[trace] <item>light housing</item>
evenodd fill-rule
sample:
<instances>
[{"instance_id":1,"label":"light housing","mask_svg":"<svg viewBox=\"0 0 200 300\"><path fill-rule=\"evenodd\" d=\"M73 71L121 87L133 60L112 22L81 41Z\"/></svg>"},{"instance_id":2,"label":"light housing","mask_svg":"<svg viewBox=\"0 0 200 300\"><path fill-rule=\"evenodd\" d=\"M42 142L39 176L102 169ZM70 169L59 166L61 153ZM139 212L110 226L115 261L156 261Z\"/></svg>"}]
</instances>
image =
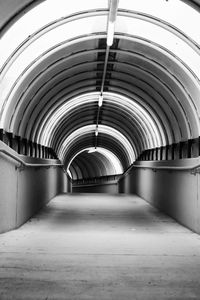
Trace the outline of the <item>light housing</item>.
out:
<instances>
[{"instance_id":1,"label":"light housing","mask_svg":"<svg viewBox=\"0 0 200 300\"><path fill-rule=\"evenodd\" d=\"M114 36L115 23L111 22L108 22L107 38L107 46L110 46L108 47L112 46L113 42Z\"/></svg>"},{"instance_id":2,"label":"light housing","mask_svg":"<svg viewBox=\"0 0 200 300\"><path fill-rule=\"evenodd\" d=\"M103 103L103 95L101 95L103 94L99 95L98 104L99 107L101 107Z\"/></svg>"},{"instance_id":3,"label":"light housing","mask_svg":"<svg viewBox=\"0 0 200 300\"><path fill-rule=\"evenodd\" d=\"M107 32L107 46L112 46L114 37L115 25L115 23L117 15L118 4L119 0L110 0L110 7L108 19Z\"/></svg>"}]
</instances>

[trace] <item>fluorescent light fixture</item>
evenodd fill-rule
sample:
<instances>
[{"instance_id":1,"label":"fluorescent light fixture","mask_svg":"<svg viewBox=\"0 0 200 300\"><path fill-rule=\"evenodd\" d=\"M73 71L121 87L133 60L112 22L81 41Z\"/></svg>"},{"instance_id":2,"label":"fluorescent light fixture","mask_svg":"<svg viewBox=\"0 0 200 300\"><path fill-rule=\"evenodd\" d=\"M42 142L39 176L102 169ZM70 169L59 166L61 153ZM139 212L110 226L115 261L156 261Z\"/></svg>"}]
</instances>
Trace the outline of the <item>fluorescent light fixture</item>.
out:
<instances>
[{"instance_id":1,"label":"fluorescent light fixture","mask_svg":"<svg viewBox=\"0 0 200 300\"><path fill-rule=\"evenodd\" d=\"M113 22L108 22L107 38L107 46L112 46L113 42L114 36L115 23Z\"/></svg>"},{"instance_id":2,"label":"fluorescent light fixture","mask_svg":"<svg viewBox=\"0 0 200 300\"><path fill-rule=\"evenodd\" d=\"M115 25L115 23L117 15L118 4L119 0L110 0L110 7L108 19L107 34L107 46L112 46L114 37Z\"/></svg>"},{"instance_id":3,"label":"fluorescent light fixture","mask_svg":"<svg viewBox=\"0 0 200 300\"><path fill-rule=\"evenodd\" d=\"M103 103L103 95L101 95L103 94L99 95L98 106L101 107Z\"/></svg>"}]
</instances>

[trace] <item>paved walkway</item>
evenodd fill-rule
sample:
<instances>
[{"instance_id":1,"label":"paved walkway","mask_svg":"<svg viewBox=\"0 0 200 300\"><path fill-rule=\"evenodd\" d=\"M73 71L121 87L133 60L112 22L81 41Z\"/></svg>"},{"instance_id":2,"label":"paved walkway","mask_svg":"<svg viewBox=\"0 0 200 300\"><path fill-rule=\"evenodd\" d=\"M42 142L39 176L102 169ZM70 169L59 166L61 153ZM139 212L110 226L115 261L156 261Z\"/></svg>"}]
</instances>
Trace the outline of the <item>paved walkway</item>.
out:
<instances>
[{"instance_id":1,"label":"paved walkway","mask_svg":"<svg viewBox=\"0 0 200 300\"><path fill-rule=\"evenodd\" d=\"M54 198L44 210L19 229L5 234L0 235L0 299L14 299L25 300L33 299L98 300L110 299L117 300L143 300L150 299L154 300L173 299L187 300L192 299L200 299L200 236L179 225L171 219L160 213L138 197L132 196L119 196L87 194L83 195L62 195Z\"/></svg>"}]
</instances>

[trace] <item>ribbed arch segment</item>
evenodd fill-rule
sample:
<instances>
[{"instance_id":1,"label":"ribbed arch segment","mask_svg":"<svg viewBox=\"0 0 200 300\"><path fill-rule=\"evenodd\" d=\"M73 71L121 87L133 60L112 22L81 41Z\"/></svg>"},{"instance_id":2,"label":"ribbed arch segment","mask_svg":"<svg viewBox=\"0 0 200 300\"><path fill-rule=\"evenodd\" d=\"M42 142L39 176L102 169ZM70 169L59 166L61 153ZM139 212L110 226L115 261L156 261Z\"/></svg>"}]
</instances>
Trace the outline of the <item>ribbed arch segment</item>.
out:
<instances>
[{"instance_id":1,"label":"ribbed arch segment","mask_svg":"<svg viewBox=\"0 0 200 300\"><path fill-rule=\"evenodd\" d=\"M186 4L197 2L193 1L128 0L119 2L114 43L109 51L107 69L104 88L103 103L99 117L99 132L98 139L95 138L95 129L97 118L99 92L100 92L105 60L108 0L98 0L74 1L60 0L59 5L53 0L37 1L38 5L28 10L33 1L24 0L17 11L17 5L12 4L7 18L0 19L0 26L4 29L0 44L2 53L0 60L0 126L7 131L54 149L66 168L74 157L70 171L74 178L82 178L96 175L88 165L93 164L99 171L99 176L114 171L111 161L102 154L93 153L89 155L85 149L96 146L104 148L112 152L119 160L124 171L145 149L160 147L200 136L200 68L200 40L199 31L200 23L199 12ZM27 13L22 16L23 7L27 9ZM11 18L13 9L16 17ZM185 22L186 15L191 22Z\"/></svg>"}]
</instances>

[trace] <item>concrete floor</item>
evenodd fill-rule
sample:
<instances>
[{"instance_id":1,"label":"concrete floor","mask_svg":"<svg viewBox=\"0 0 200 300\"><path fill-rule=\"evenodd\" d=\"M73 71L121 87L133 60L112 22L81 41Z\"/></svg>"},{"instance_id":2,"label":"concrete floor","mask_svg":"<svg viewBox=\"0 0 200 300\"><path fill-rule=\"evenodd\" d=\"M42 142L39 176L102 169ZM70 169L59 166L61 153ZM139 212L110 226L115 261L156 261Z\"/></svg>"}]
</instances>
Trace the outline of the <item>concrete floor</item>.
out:
<instances>
[{"instance_id":1,"label":"concrete floor","mask_svg":"<svg viewBox=\"0 0 200 300\"><path fill-rule=\"evenodd\" d=\"M84 195L62 195L55 198L50 203L43 211L19 229L5 234L0 235L0 299L35 299L39 299L102 300L106 299L121 300L150 299L154 300L173 299L200 299L200 236L179 225L171 219L160 213L138 197L130 196L119 196L86 194Z\"/></svg>"}]
</instances>

